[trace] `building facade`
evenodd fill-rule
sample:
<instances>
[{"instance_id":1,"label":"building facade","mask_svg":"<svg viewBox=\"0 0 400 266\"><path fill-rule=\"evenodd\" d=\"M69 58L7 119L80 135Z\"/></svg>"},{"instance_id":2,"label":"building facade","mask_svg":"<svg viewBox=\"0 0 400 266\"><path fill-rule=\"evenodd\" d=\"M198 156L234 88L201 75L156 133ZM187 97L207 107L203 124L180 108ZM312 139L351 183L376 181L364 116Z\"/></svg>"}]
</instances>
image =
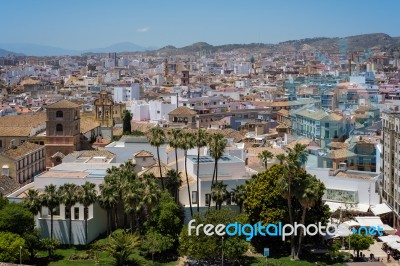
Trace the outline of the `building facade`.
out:
<instances>
[{"instance_id":1,"label":"building facade","mask_svg":"<svg viewBox=\"0 0 400 266\"><path fill-rule=\"evenodd\" d=\"M45 150L46 156L46 167L52 167L60 163L61 163L62 157L74 151L80 150L80 106L72 102L65 100L61 100L48 106L47 109L46 134Z\"/></svg>"},{"instance_id":2,"label":"building facade","mask_svg":"<svg viewBox=\"0 0 400 266\"><path fill-rule=\"evenodd\" d=\"M382 202L387 203L392 209L394 213L394 218L393 225L397 228L400 224L400 192L399 194L400 186L400 112L398 107L394 108L394 109L382 112L383 130L383 139L382 137L383 144L381 158L381 169L382 177L380 185L381 198Z\"/></svg>"}]
</instances>

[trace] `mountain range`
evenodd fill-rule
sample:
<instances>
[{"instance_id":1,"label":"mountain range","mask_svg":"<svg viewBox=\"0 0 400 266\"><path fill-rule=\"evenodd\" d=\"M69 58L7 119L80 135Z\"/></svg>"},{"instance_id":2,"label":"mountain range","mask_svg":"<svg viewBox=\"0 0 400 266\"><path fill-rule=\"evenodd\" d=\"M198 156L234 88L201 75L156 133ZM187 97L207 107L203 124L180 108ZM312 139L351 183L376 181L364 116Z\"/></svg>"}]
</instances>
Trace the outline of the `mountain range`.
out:
<instances>
[{"instance_id":1,"label":"mountain range","mask_svg":"<svg viewBox=\"0 0 400 266\"><path fill-rule=\"evenodd\" d=\"M238 44L212 45L205 42L199 42L179 48L169 45L159 49L155 47L146 47L128 42L123 42L102 48L96 48L78 51L49 46L25 43L0 43L0 55L13 52L28 55L40 56L79 55L87 53L102 53L115 52L119 53L126 52L145 52L150 54L169 55L184 53L196 53L201 51L214 52L220 51L225 52L243 49L250 51L257 51L261 49L271 51L307 51L316 50L324 52L343 53L343 51L350 53L370 50L373 51L383 51L400 56L400 37L392 37L384 33L372 33L340 38L336 37L332 38L323 37L300 39L302 40L291 40L275 44L258 43L244 44Z\"/></svg>"},{"instance_id":2,"label":"mountain range","mask_svg":"<svg viewBox=\"0 0 400 266\"><path fill-rule=\"evenodd\" d=\"M74 55L80 55L86 53L101 53L118 52L116 53L125 52L134 52L154 50L158 48L154 47L146 47L138 45L133 43L127 42L121 42L106 47L100 48L96 48L84 50L77 50L67 49L51 46L42 45L29 43L0 43L0 57L1 55L1 50L8 50L13 52L5 52L12 53L21 53L26 55L35 56L51 56Z\"/></svg>"}]
</instances>

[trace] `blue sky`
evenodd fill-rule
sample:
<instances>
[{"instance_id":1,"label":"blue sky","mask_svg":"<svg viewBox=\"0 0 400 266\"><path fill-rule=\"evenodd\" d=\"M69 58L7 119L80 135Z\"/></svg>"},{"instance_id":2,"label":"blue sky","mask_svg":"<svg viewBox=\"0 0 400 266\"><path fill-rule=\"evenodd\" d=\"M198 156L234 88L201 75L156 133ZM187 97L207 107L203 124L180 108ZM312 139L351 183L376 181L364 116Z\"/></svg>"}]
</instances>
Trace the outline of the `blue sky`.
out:
<instances>
[{"instance_id":1,"label":"blue sky","mask_svg":"<svg viewBox=\"0 0 400 266\"><path fill-rule=\"evenodd\" d=\"M289 40L313 37L341 37L360 34L382 32L394 36L400 36L400 29L398 19L398 10L400 10L400 1L385 1L301 0L283 1L251 0L247 1L229 0L192 0L148 0L144 1L126 0L70 0L66 1L44 0L37 1L21 0L9 0L1 2L0 33L0 43L10 43L21 42L47 45L70 49L86 49L106 46L120 42L131 42L144 46L154 46L161 47L169 44L180 47L200 41L204 41L214 45L232 43L248 43L255 42L274 43Z\"/></svg>"}]
</instances>

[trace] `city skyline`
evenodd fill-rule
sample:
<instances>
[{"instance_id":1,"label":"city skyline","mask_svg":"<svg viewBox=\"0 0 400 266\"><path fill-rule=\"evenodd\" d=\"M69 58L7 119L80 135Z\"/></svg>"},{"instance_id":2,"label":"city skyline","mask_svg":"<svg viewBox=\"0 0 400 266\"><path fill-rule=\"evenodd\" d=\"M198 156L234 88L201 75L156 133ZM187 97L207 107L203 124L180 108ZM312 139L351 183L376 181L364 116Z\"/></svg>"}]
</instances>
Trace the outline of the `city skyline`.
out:
<instances>
[{"instance_id":1,"label":"city skyline","mask_svg":"<svg viewBox=\"0 0 400 266\"><path fill-rule=\"evenodd\" d=\"M51 46L75 50L82 50L108 46L122 42L130 42L145 47L162 47L168 45L180 47L201 41L214 45L234 43L277 43L289 40L319 37L340 37L371 33L386 33L394 37L400 36L400 31L396 26L396 11L400 4L389 1L390 7L375 1L353 2L349 3L342 1L328 2L312 1L304 2L288 1L281 3L258 1L247 3L240 1L224 1L214 2L210 1L194 2L176 1L169 3L162 1L139 2L121 1L115 4L108 1L86 2L73 1L63 2L42 1L34 2L19 0L3 4L4 10L15 10L18 15L13 12L4 12L0 20L4 27L0 43L28 43Z\"/></svg>"}]
</instances>

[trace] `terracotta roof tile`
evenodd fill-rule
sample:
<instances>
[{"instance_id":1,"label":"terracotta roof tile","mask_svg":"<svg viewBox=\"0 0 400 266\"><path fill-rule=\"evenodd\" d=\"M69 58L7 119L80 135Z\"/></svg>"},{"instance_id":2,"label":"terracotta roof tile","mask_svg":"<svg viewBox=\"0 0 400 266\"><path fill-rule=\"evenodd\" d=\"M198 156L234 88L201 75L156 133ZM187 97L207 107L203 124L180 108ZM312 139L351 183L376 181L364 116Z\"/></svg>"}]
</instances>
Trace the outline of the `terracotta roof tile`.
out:
<instances>
[{"instance_id":1,"label":"terracotta roof tile","mask_svg":"<svg viewBox=\"0 0 400 266\"><path fill-rule=\"evenodd\" d=\"M153 174L155 177L160 178L160 176L158 162L156 162L156 163L149 167L143 170L138 173L138 176L141 177L146 174ZM165 164L161 162L161 171L164 178L166 176L168 171L172 169Z\"/></svg>"},{"instance_id":2,"label":"terracotta roof tile","mask_svg":"<svg viewBox=\"0 0 400 266\"><path fill-rule=\"evenodd\" d=\"M144 157L153 157L155 156L151 153L147 151L143 150L139 151L132 155L137 158Z\"/></svg>"},{"instance_id":3,"label":"terracotta roof tile","mask_svg":"<svg viewBox=\"0 0 400 266\"><path fill-rule=\"evenodd\" d=\"M171 115L195 115L198 113L192 110L187 107L183 106L182 106L180 107L179 107L173 110L168 114Z\"/></svg>"},{"instance_id":4,"label":"terracotta roof tile","mask_svg":"<svg viewBox=\"0 0 400 266\"><path fill-rule=\"evenodd\" d=\"M6 196L12 192L20 187L19 183L14 179L8 176L3 176L5 175L1 176L0 177L0 197L5 196Z\"/></svg>"},{"instance_id":5,"label":"terracotta roof tile","mask_svg":"<svg viewBox=\"0 0 400 266\"><path fill-rule=\"evenodd\" d=\"M63 99L47 106L48 109L66 108L75 108L79 107L79 105L67 100Z\"/></svg>"},{"instance_id":6,"label":"terracotta roof tile","mask_svg":"<svg viewBox=\"0 0 400 266\"><path fill-rule=\"evenodd\" d=\"M22 144L18 146L15 148L11 148L2 152L2 154L14 159L17 159L27 154L37 150L44 147L44 146L33 143L27 142L27 141Z\"/></svg>"}]
</instances>

